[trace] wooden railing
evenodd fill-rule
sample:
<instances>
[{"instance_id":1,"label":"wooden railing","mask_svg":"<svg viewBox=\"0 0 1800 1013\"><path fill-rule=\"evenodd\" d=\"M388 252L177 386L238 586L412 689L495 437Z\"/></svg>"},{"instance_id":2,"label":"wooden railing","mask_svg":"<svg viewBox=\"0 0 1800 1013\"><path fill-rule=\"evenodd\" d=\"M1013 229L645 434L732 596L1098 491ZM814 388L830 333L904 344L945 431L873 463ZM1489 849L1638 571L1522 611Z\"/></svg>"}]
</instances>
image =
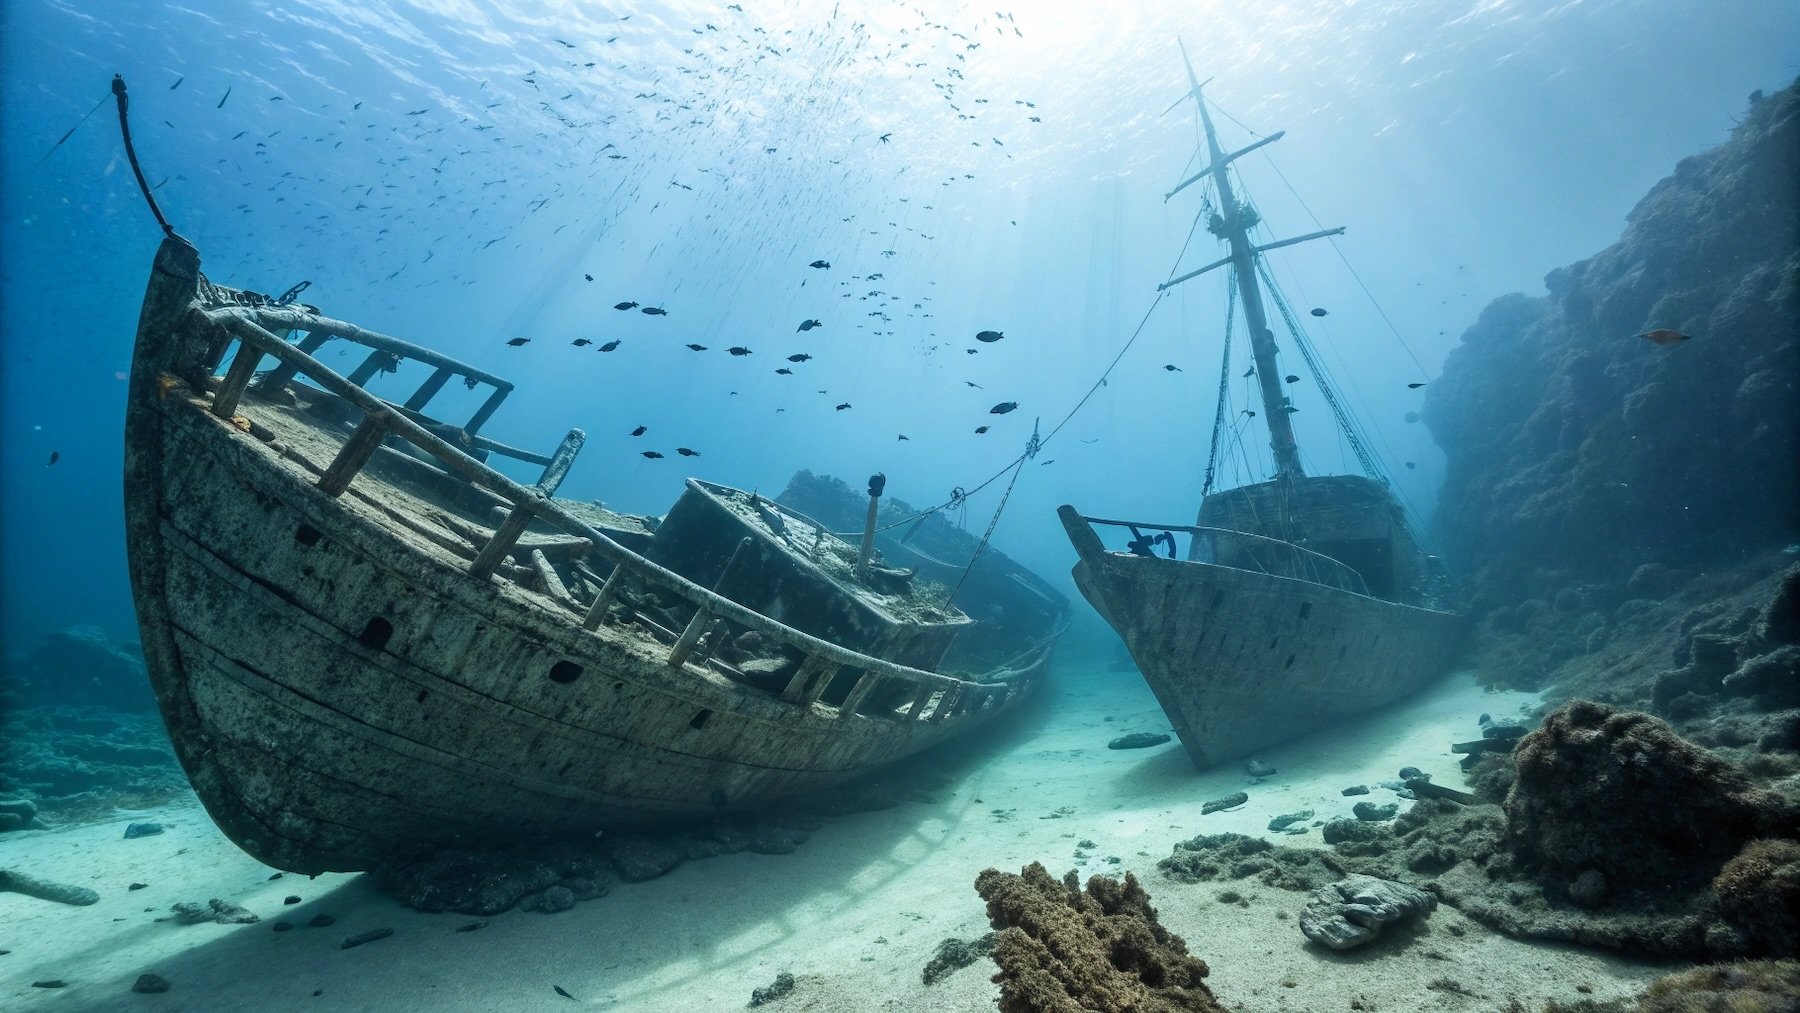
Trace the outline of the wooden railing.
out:
<instances>
[{"instance_id":1,"label":"wooden railing","mask_svg":"<svg viewBox=\"0 0 1800 1013\"><path fill-rule=\"evenodd\" d=\"M1365 580L1359 572L1338 560L1290 542L1246 532L1212 527L1158 524L1088 517L1084 515L1080 519L1090 524L1163 532L1184 532L1200 543L1185 557L1190 560L1308 581L1364 595L1369 594Z\"/></svg>"},{"instance_id":2,"label":"wooden railing","mask_svg":"<svg viewBox=\"0 0 1800 1013\"><path fill-rule=\"evenodd\" d=\"M1022 667L1005 672L1018 678L1002 681L976 682L888 662L801 632L701 586L623 546L562 509L541 486L522 486L411 418L450 377L459 373L493 385L496 389L464 430L484 424L513 385L427 349L338 321L287 308L229 306L202 311L241 343L213 398L211 413L230 420L264 355L278 359L279 365L265 376L259 389L269 389L273 378L284 384L298 374L361 411L363 417L315 484L333 498L345 493L386 438L400 438L431 457L452 475L496 495L508 505L506 516L467 568L475 580L491 580L534 518L588 543L592 554L613 565L579 625L589 631L600 628L626 574L681 598L697 610L665 660L675 668L689 663L702 637L722 621L753 630L800 653L803 660L779 696L804 707L816 701L842 669L862 672L838 708L840 718L851 717L873 693L891 682L915 687L905 719L938 722L1010 699L1028 687L1049 654L1049 641L1034 647ZM436 365L437 371L404 406L393 406L318 361L310 352L333 334L353 339L386 356L399 355ZM307 330L307 338L293 345L270 330ZM925 709L934 695L939 699L927 717ZM886 710L877 716L899 718L897 711Z\"/></svg>"}]
</instances>

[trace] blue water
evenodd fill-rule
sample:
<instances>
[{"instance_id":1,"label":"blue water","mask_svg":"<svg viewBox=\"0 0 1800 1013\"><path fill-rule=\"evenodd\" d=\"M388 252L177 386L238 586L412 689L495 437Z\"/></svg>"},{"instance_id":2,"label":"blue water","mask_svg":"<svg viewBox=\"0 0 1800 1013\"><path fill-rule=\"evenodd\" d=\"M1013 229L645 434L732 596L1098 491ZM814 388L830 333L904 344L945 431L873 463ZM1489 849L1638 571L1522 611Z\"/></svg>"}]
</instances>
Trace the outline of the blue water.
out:
<instances>
[{"instance_id":1,"label":"blue water","mask_svg":"<svg viewBox=\"0 0 1800 1013\"><path fill-rule=\"evenodd\" d=\"M122 402L139 300L158 233L125 161L110 101L84 120L118 72L129 82L138 151L160 204L216 281L273 293L309 279L305 298L336 317L432 346L514 379L520 389L487 434L542 451L575 425L591 438L563 493L660 513L688 474L776 493L800 467L851 477L885 471L891 495L925 506L995 474L1022 451L1034 424L1059 424L1147 316L1142 335L1095 396L1020 475L995 543L1058 582L1071 562L1053 507L1186 521L1198 499L1224 313L1221 274L1180 287L1149 312L1192 227L1199 194L1162 197L1195 164L1192 106L1161 114L1186 88L1176 38L1184 39L1232 148L1282 128L1288 136L1240 166L1275 238L1341 223L1346 236L1281 252L1274 268L1298 306L1331 308L1308 323L1411 503L1428 513L1440 463L1424 427L1405 423L1438 363L1482 305L1614 240L1631 205L1680 158L1722 140L1751 89L1781 87L1800 67L1800 8L1789 2L1277 2L1212 5L1033 3L999 15L990 5L516 3L12 2L0 9L5 95L0 227L0 631L8 654L76 622L134 639L120 525ZM1315 470L1353 467L1315 399L1296 418ZM1245 437L1238 463L1250 478L1267 469L1262 439ZM985 527L1006 481L969 501L969 524ZM1201 229L1180 270L1220 255ZM666 318L610 308L625 300L667 308ZM785 355L815 355L782 377Z\"/></svg>"}]
</instances>

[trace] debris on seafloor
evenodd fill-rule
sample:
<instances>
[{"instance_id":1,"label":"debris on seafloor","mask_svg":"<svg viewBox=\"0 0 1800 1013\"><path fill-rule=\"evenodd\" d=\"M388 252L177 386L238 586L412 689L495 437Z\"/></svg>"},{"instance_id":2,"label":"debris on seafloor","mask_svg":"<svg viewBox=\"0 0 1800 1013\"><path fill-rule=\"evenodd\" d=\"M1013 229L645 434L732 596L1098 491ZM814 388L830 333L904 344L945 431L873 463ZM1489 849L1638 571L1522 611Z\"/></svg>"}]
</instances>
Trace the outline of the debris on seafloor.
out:
<instances>
[{"instance_id":1,"label":"debris on seafloor","mask_svg":"<svg viewBox=\"0 0 1800 1013\"><path fill-rule=\"evenodd\" d=\"M1168 733L1162 733L1137 732L1118 737L1109 741L1107 748L1113 750L1120 750L1146 748L1169 742L1171 737Z\"/></svg>"},{"instance_id":2,"label":"debris on seafloor","mask_svg":"<svg viewBox=\"0 0 1800 1013\"><path fill-rule=\"evenodd\" d=\"M1232 794L1208 801L1202 805L1202 816L1218 811L1229 811L1245 804L1249 800L1246 792L1237 792Z\"/></svg>"},{"instance_id":3,"label":"debris on seafloor","mask_svg":"<svg viewBox=\"0 0 1800 1013\"><path fill-rule=\"evenodd\" d=\"M1407 884L1368 875L1353 875L1316 890L1298 918L1299 929L1307 938L1333 950L1350 949L1373 941L1385 926L1417 916L1428 915L1438 904L1433 894Z\"/></svg>"},{"instance_id":4,"label":"debris on seafloor","mask_svg":"<svg viewBox=\"0 0 1800 1013\"><path fill-rule=\"evenodd\" d=\"M57 883L37 878L16 870L0 869L0 892L11 892L49 901L79 906L91 905L97 902L99 895L89 888Z\"/></svg>"},{"instance_id":5,"label":"debris on seafloor","mask_svg":"<svg viewBox=\"0 0 1800 1013\"><path fill-rule=\"evenodd\" d=\"M1189 954L1185 942L1159 925L1148 894L1130 872L1122 882L1098 874L1090 878L1085 891L1072 869L1059 883L1036 861L1015 875L988 868L978 876L974 887L987 903L988 918L997 932L992 956L1001 969L993 978L1001 986L1000 1013L1037 1013L1048 1010L1078 1009L1109 1013L1144 1010L1225 1013L1204 982L1209 970L1204 961Z\"/></svg>"}]
</instances>

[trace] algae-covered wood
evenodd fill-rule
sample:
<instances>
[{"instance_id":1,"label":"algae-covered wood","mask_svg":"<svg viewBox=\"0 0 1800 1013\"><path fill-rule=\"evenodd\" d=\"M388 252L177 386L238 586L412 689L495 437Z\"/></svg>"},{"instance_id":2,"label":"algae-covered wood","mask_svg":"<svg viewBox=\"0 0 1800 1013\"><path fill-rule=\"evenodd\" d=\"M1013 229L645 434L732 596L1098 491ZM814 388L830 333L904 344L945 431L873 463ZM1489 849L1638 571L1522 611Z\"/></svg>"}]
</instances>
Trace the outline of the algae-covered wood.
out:
<instances>
[{"instance_id":1,"label":"algae-covered wood","mask_svg":"<svg viewBox=\"0 0 1800 1013\"><path fill-rule=\"evenodd\" d=\"M207 809L230 837L262 861L296 872L365 869L390 856L441 847L571 835L706 816L837 783L972 728L1023 698L1047 659L1047 649L981 683L944 677L809 636L655 565L544 496L501 477L453 444L474 445L450 426L431 431L272 335L267 327L306 316L293 308L210 306L199 300L198 254L172 239L159 251L140 322L127 418L126 517L131 576L149 674L178 754ZM806 683L771 690L738 680L739 670L713 656L724 636L748 633L803 658L813 678L853 669L857 690L834 707ZM250 367L211 375L233 336L242 348L237 363L275 355L325 390L249 384ZM427 461L373 440L362 454L356 434L374 423ZM685 655L662 620L686 621L697 633Z\"/></svg>"}]
</instances>

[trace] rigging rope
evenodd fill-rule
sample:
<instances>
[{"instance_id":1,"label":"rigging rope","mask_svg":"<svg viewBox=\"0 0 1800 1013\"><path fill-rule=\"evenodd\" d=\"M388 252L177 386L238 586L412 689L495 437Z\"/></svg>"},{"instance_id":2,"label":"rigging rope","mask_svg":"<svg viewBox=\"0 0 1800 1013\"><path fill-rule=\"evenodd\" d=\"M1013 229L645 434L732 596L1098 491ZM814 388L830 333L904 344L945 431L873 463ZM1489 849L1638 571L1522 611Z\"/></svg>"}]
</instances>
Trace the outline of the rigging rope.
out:
<instances>
[{"instance_id":1,"label":"rigging rope","mask_svg":"<svg viewBox=\"0 0 1800 1013\"><path fill-rule=\"evenodd\" d=\"M1235 266L1227 271L1228 312L1225 330L1218 395L1206 469L1204 473L1202 498L1209 494L1213 487L1221 437L1229 396L1230 360L1237 295L1235 280Z\"/></svg>"},{"instance_id":2,"label":"rigging rope","mask_svg":"<svg viewBox=\"0 0 1800 1013\"><path fill-rule=\"evenodd\" d=\"M1318 363L1289 306L1277 287L1265 263L1258 262L1258 271L1289 331L1295 340L1295 345L1367 477L1389 484L1364 445L1357 423L1347 414L1325 372Z\"/></svg>"},{"instance_id":3,"label":"rigging rope","mask_svg":"<svg viewBox=\"0 0 1800 1013\"><path fill-rule=\"evenodd\" d=\"M123 141L130 164L144 197L157 221L168 238L182 239L175 232L158 207L140 167L131 138L127 114L128 100L126 85L121 75L115 74L111 86L112 93L116 100Z\"/></svg>"}]
</instances>

